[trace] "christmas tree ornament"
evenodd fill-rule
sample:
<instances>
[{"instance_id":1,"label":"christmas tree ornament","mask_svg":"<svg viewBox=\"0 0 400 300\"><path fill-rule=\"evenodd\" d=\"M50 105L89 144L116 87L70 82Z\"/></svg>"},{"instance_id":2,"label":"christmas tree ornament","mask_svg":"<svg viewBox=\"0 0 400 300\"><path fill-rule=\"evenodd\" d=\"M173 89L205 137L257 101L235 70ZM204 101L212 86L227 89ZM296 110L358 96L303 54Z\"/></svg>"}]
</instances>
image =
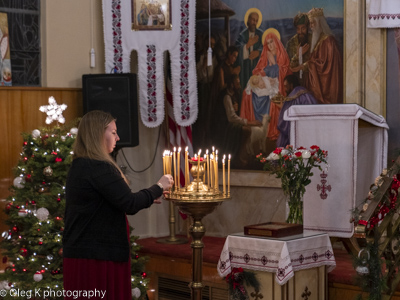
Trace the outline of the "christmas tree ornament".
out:
<instances>
[{"instance_id":1,"label":"christmas tree ornament","mask_svg":"<svg viewBox=\"0 0 400 300\"><path fill-rule=\"evenodd\" d=\"M53 174L53 168L52 170L51 166L48 166L44 168L43 173L45 176L52 176Z\"/></svg>"},{"instance_id":2,"label":"christmas tree ornament","mask_svg":"<svg viewBox=\"0 0 400 300\"><path fill-rule=\"evenodd\" d=\"M46 193L50 190L46 187L43 187L39 188L38 192L42 194L45 193Z\"/></svg>"},{"instance_id":3,"label":"christmas tree ornament","mask_svg":"<svg viewBox=\"0 0 400 300\"><path fill-rule=\"evenodd\" d=\"M3 239L4 238L7 238L8 236L8 232L6 231L5 230L2 234Z\"/></svg>"},{"instance_id":4,"label":"christmas tree ornament","mask_svg":"<svg viewBox=\"0 0 400 300\"><path fill-rule=\"evenodd\" d=\"M49 254L48 256L47 254L47 260L51 261L52 260L54 259L53 255Z\"/></svg>"},{"instance_id":5,"label":"christmas tree ornament","mask_svg":"<svg viewBox=\"0 0 400 300\"><path fill-rule=\"evenodd\" d=\"M13 181L13 185L18 188L20 189L24 188L25 181L23 177L20 176L16 177Z\"/></svg>"},{"instance_id":6,"label":"christmas tree ornament","mask_svg":"<svg viewBox=\"0 0 400 300\"><path fill-rule=\"evenodd\" d=\"M11 288L9 282L5 281L1 281L0 284L0 290L9 290Z\"/></svg>"},{"instance_id":7,"label":"christmas tree ornament","mask_svg":"<svg viewBox=\"0 0 400 300\"><path fill-rule=\"evenodd\" d=\"M32 136L33 138L37 138L40 137L41 133L38 129L34 129L32 132Z\"/></svg>"},{"instance_id":8,"label":"christmas tree ornament","mask_svg":"<svg viewBox=\"0 0 400 300\"><path fill-rule=\"evenodd\" d=\"M40 106L39 110L47 114L46 121L45 119L46 124L50 124L54 121L56 121L63 124L65 123L65 119L62 114L62 113L67 107L67 105L65 104L58 105L54 97L52 95L48 100L49 105L44 106Z\"/></svg>"},{"instance_id":9,"label":"christmas tree ornament","mask_svg":"<svg viewBox=\"0 0 400 300\"><path fill-rule=\"evenodd\" d=\"M26 257L28 253L28 250L25 248L21 248L20 251L20 255L24 257Z\"/></svg>"},{"instance_id":10,"label":"christmas tree ornament","mask_svg":"<svg viewBox=\"0 0 400 300\"><path fill-rule=\"evenodd\" d=\"M42 280L43 278L43 276L41 272L37 271L33 276L34 281L38 282Z\"/></svg>"},{"instance_id":11,"label":"christmas tree ornament","mask_svg":"<svg viewBox=\"0 0 400 300\"><path fill-rule=\"evenodd\" d=\"M49 212L46 208L42 207L43 208L39 208L36 212L36 216L40 221L44 221L48 219L49 213Z\"/></svg>"},{"instance_id":12,"label":"christmas tree ornament","mask_svg":"<svg viewBox=\"0 0 400 300\"><path fill-rule=\"evenodd\" d=\"M10 211L12 206L12 203L8 203L5 208L5 211L8 215Z\"/></svg>"},{"instance_id":13,"label":"christmas tree ornament","mask_svg":"<svg viewBox=\"0 0 400 300\"><path fill-rule=\"evenodd\" d=\"M25 209L20 209L18 212L18 216L22 217L26 217L28 214L27 210Z\"/></svg>"},{"instance_id":14,"label":"christmas tree ornament","mask_svg":"<svg viewBox=\"0 0 400 300\"><path fill-rule=\"evenodd\" d=\"M62 257L63 257L63 248L60 248L58 252L59 256Z\"/></svg>"},{"instance_id":15,"label":"christmas tree ornament","mask_svg":"<svg viewBox=\"0 0 400 300\"><path fill-rule=\"evenodd\" d=\"M55 162L62 162L62 158L58 157L56 157L55 160Z\"/></svg>"},{"instance_id":16,"label":"christmas tree ornament","mask_svg":"<svg viewBox=\"0 0 400 300\"><path fill-rule=\"evenodd\" d=\"M39 238L39 240L38 244L41 245L43 244L43 238Z\"/></svg>"},{"instance_id":17,"label":"christmas tree ornament","mask_svg":"<svg viewBox=\"0 0 400 300\"><path fill-rule=\"evenodd\" d=\"M361 249L358 254L358 257L361 258L362 252L366 251L365 252L367 253L367 259L363 259L360 265L356 267L356 270L358 274L362 276L370 274L369 273L369 269L367 265L367 261L370 259L370 252L365 249Z\"/></svg>"},{"instance_id":18,"label":"christmas tree ornament","mask_svg":"<svg viewBox=\"0 0 400 300\"><path fill-rule=\"evenodd\" d=\"M31 179L32 175L31 174L27 174L25 180L27 182L31 182Z\"/></svg>"},{"instance_id":19,"label":"christmas tree ornament","mask_svg":"<svg viewBox=\"0 0 400 300\"><path fill-rule=\"evenodd\" d=\"M132 296L136 298L137 299L141 296L141 292L139 288L135 287L136 288L132 289Z\"/></svg>"},{"instance_id":20,"label":"christmas tree ornament","mask_svg":"<svg viewBox=\"0 0 400 300\"><path fill-rule=\"evenodd\" d=\"M70 129L70 133L73 135L77 135L78 131L78 128L74 127Z\"/></svg>"},{"instance_id":21,"label":"christmas tree ornament","mask_svg":"<svg viewBox=\"0 0 400 300\"><path fill-rule=\"evenodd\" d=\"M12 230L14 230L12 231L16 233L20 230L19 229L17 226L13 226Z\"/></svg>"}]
</instances>

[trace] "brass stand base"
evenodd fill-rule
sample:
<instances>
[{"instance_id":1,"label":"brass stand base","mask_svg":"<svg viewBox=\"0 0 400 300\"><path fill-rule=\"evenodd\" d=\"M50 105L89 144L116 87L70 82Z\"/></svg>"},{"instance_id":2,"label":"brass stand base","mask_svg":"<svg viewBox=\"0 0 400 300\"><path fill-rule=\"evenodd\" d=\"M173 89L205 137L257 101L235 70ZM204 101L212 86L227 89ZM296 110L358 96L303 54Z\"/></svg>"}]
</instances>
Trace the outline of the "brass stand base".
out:
<instances>
[{"instance_id":1,"label":"brass stand base","mask_svg":"<svg viewBox=\"0 0 400 300\"><path fill-rule=\"evenodd\" d=\"M166 244L184 244L188 243L188 239L184 238L173 238L167 237L169 238L161 238L157 240L157 243Z\"/></svg>"}]
</instances>

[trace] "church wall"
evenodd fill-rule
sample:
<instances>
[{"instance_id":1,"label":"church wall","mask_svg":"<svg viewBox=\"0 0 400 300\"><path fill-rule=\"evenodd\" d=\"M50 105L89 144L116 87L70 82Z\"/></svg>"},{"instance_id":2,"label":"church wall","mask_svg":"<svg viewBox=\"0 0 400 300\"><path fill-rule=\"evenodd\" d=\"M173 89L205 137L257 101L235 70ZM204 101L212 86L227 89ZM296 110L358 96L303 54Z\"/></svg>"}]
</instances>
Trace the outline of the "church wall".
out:
<instances>
[{"instance_id":1,"label":"church wall","mask_svg":"<svg viewBox=\"0 0 400 300\"><path fill-rule=\"evenodd\" d=\"M48 87L81 88L81 74L104 73L104 51L102 13L101 1L57 0L43 0L41 9L42 27L42 62L43 86ZM386 35L385 30L370 30L365 28L365 12L367 8L367 1L345 0L345 67L346 73L345 98L347 103L358 103L378 114L385 115L386 81L381 72L385 73L385 47ZM249 186L250 179L243 183L239 180L232 188L232 201L223 204L211 215L204 220L208 234L223 235L240 231L244 224L274 221L283 221L285 206L282 193L278 183L267 185L261 182L258 186ZM157 151L155 163L148 171L141 173L128 172L128 177L131 181L131 188L138 189L156 182L161 172L161 154L165 146L165 136L163 128L157 150L156 148L159 128L150 129L139 123L140 143L139 147L123 149L128 162L119 154L118 159L119 163L124 166L130 165L140 170L151 163L152 154ZM135 234L145 236L161 236L169 234L168 223L169 203L164 204L144 211L130 218L131 224L136 228ZM96 67L91 69L89 52L92 46L91 25L91 9L93 9L93 42L96 53ZM265 178L266 174L246 171L245 179L254 176ZM184 222L177 216L180 232L185 233L186 229ZM25 129L31 130L45 123ZM40 105L47 103L47 98L43 100ZM221 227L215 222L222 222Z\"/></svg>"}]
</instances>

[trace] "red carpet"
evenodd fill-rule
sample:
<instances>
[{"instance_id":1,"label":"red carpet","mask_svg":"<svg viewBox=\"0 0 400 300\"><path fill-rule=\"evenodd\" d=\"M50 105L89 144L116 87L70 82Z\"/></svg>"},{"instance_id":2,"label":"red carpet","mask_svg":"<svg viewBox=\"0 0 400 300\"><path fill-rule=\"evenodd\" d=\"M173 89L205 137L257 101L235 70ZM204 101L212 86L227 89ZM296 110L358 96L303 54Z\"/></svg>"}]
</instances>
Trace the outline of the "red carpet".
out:
<instances>
[{"instance_id":1,"label":"red carpet","mask_svg":"<svg viewBox=\"0 0 400 300\"><path fill-rule=\"evenodd\" d=\"M146 255L150 255L151 254L177 258L191 260L192 256L192 249L190 246L190 240L187 244L175 245L157 243L158 238L147 238L143 239L140 239L136 242L143 247L140 252ZM334 253L336 261L336 267L332 272L328 273L328 281L330 282L354 285L354 278L357 274L352 265L352 256L346 252L348 251L338 249L334 249ZM225 238L213 237L209 237L205 236L203 239L204 246L203 251L203 262L205 262L217 264L223 247L225 242Z\"/></svg>"}]
</instances>

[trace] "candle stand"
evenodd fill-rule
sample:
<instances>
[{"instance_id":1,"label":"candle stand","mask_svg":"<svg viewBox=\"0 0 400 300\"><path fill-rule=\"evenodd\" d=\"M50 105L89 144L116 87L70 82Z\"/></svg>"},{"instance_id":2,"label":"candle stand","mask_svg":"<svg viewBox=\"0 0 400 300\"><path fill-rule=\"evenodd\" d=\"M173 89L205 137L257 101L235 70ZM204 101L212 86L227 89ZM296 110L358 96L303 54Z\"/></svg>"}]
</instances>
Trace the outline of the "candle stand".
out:
<instances>
[{"instance_id":1,"label":"candle stand","mask_svg":"<svg viewBox=\"0 0 400 300\"><path fill-rule=\"evenodd\" d=\"M205 171L204 170L205 161L198 162L196 161L191 161L192 167L190 171L194 179L189 185L182 189L173 191L166 196L166 199L173 202L178 207L180 211L192 217L193 221L189 231L192 238L191 246L192 250L192 281L190 284L192 300L202 300L202 273L203 251L204 246L202 239L205 233L205 228L202 222L203 217L214 211L214 209L224 201L230 199L230 195L219 191L218 186L211 187L203 182L202 179Z\"/></svg>"}]
</instances>

